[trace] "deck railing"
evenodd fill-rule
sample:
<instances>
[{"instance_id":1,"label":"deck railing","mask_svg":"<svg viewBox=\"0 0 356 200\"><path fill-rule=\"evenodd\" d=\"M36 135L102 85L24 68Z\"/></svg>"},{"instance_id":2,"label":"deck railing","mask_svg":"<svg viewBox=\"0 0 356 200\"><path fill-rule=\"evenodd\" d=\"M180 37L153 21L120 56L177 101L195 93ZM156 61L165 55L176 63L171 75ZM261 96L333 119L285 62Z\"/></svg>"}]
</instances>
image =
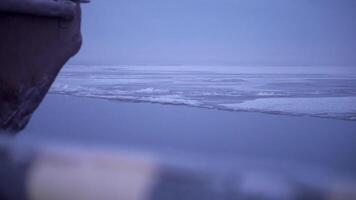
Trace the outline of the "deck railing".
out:
<instances>
[{"instance_id":1,"label":"deck railing","mask_svg":"<svg viewBox=\"0 0 356 200\"><path fill-rule=\"evenodd\" d=\"M14 139L0 137L0 199L21 199L40 200L44 199L59 200L100 200L104 199L135 200L197 200L201 199L208 200L239 199L273 199L277 200L300 199L323 199L336 200L340 199L351 200L356 199L356 188L354 184L344 183L330 184L331 187L322 189L311 185L304 185L287 178L283 179L279 176L250 176L238 171L229 177L222 177L189 169L178 168L167 164L151 156L140 154L125 153L118 151L89 147L80 147L65 145L44 145L19 143Z\"/></svg>"}]
</instances>

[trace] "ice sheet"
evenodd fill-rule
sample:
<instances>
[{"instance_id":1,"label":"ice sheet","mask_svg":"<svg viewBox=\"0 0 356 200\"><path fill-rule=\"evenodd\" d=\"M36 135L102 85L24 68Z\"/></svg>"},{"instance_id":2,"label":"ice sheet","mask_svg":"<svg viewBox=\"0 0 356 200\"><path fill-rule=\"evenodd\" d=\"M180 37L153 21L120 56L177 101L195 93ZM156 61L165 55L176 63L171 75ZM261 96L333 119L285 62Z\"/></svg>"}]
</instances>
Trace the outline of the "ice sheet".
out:
<instances>
[{"instance_id":1,"label":"ice sheet","mask_svg":"<svg viewBox=\"0 0 356 200\"><path fill-rule=\"evenodd\" d=\"M238 111L247 111L266 112L279 114L306 115L321 117L327 117L351 120L356 120L356 68L348 67L257 67L187 66L95 66L71 65L64 68L51 89L51 93L129 101L140 101L156 103L175 104Z\"/></svg>"}]
</instances>

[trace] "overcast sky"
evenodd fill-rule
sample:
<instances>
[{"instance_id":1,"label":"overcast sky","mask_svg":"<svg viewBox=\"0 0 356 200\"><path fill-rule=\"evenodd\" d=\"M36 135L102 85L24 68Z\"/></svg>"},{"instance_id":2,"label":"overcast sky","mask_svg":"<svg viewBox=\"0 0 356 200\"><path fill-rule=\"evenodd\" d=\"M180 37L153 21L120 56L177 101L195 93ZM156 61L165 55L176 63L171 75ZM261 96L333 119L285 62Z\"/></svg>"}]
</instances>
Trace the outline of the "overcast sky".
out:
<instances>
[{"instance_id":1,"label":"overcast sky","mask_svg":"<svg viewBox=\"0 0 356 200\"><path fill-rule=\"evenodd\" d=\"M316 65L351 65L356 66L356 0L350 0L187 0L93 0L90 4L83 6L83 30L84 42L81 52L70 62L77 64L86 64L165 65Z\"/></svg>"}]
</instances>

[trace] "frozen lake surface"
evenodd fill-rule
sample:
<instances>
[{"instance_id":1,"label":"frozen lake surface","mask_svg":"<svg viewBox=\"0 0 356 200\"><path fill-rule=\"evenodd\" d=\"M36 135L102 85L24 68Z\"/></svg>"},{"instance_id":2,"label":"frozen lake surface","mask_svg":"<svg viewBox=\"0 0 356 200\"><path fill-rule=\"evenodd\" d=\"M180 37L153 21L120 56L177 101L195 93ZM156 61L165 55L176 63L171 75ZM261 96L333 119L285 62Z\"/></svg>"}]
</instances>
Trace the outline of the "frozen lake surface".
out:
<instances>
[{"instance_id":1,"label":"frozen lake surface","mask_svg":"<svg viewBox=\"0 0 356 200\"><path fill-rule=\"evenodd\" d=\"M303 115L351 120L356 120L356 70L352 67L227 67L205 66L98 66L70 65L64 68L51 89L51 93L125 101L134 101L193 106L200 107L234 111L248 111L272 113L276 114Z\"/></svg>"}]
</instances>

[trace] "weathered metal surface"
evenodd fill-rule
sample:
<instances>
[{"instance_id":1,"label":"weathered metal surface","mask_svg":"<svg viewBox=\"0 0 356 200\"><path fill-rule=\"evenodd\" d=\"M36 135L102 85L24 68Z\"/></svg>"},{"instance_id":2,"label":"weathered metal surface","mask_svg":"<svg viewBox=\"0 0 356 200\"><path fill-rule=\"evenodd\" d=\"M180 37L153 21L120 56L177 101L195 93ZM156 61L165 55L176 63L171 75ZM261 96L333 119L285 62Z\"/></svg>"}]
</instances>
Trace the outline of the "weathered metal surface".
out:
<instances>
[{"instance_id":1,"label":"weathered metal surface","mask_svg":"<svg viewBox=\"0 0 356 200\"><path fill-rule=\"evenodd\" d=\"M41 102L61 68L69 58L77 53L81 45L82 39L80 30L81 18L81 12L80 5L71 1L61 0L56 1L50 0L1 0L0 3L0 130L5 130L14 133L23 129L30 119L32 114Z\"/></svg>"},{"instance_id":2,"label":"weathered metal surface","mask_svg":"<svg viewBox=\"0 0 356 200\"><path fill-rule=\"evenodd\" d=\"M75 13L75 3L71 1L59 1L37 0L2 0L0 3L0 11L4 12L22 14L28 14L40 16L60 17L70 19L74 17Z\"/></svg>"},{"instance_id":3,"label":"weathered metal surface","mask_svg":"<svg viewBox=\"0 0 356 200\"><path fill-rule=\"evenodd\" d=\"M21 14L27 14L39 16L54 17L60 17L66 19L71 19L75 16L76 12L76 3L85 3L90 2L87 0L0 0L0 12L14 13Z\"/></svg>"}]
</instances>

